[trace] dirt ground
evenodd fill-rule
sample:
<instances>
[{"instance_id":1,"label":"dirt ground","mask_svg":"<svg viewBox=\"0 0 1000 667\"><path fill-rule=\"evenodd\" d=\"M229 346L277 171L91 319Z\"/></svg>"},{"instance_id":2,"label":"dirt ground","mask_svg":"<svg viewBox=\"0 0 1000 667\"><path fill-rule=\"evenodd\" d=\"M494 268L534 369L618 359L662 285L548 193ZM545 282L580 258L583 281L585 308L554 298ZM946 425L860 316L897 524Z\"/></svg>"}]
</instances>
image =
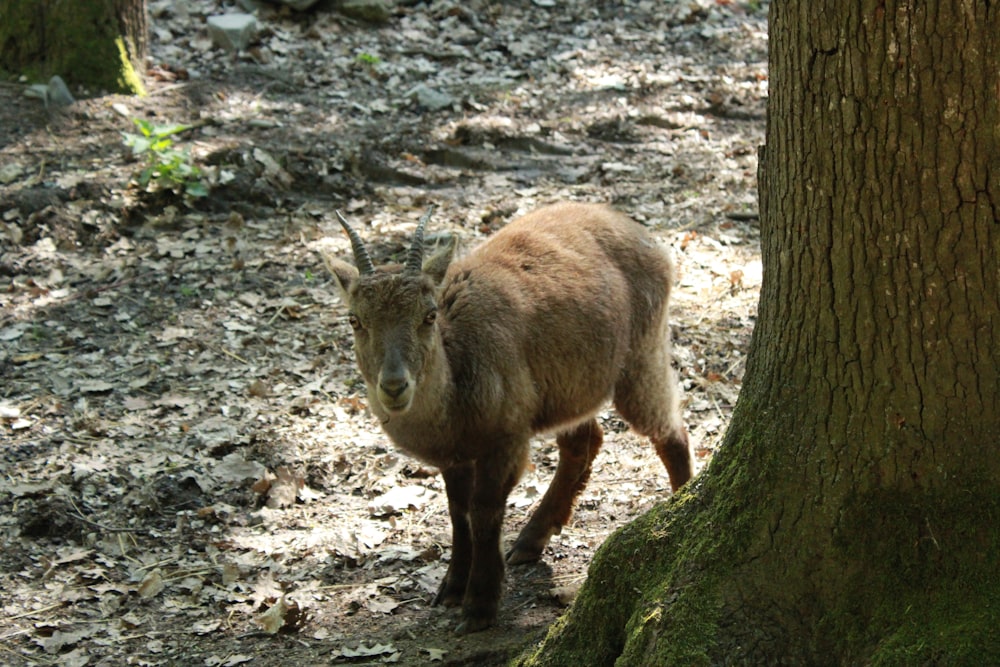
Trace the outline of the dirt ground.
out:
<instances>
[{"instance_id":1,"label":"dirt ground","mask_svg":"<svg viewBox=\"0 0 1000 667\"><path fill-rule=\"evenodd\" d=\"M467 249L536 205L563 199L610 202L649 227L675 254L679 271L673 309L676 360L685 390L684 411L700 466L712 457L738 394L760 281L756 178L767 91L766 3L720 0L589 2L405 2L382 24L361 23L324 4L304 13L261 4L261 31L249 49L232 55L211 47L204 18L235 8L211 0L152 1L152 51L145 99L85 95L67 109L47 109L16 80L0 83L0 663L10 665L198 665L383 664L500 665L562 613L604 537L670 494L668 479L655 454L610 409L600 416L608 437L573 521L552 543L539 564L511 568L497 628L456 638L457 612L429 606L449 557L449 527L442 483L435 472L396 452L366 411L365 391L353 362L350 332L319 255L348 251L333 210L354 220L380 261L400 252L426 204L438 204L430 234L455 233ZM143 157L133 157L122 133L138 133L133 119L194 126L172 137L209 195L195 198L156 180L140 186ZM514 536L545 489L557 462L553 440L539 437L530 470L510 498L505 532Z\"/></svg>"}]
</instances>

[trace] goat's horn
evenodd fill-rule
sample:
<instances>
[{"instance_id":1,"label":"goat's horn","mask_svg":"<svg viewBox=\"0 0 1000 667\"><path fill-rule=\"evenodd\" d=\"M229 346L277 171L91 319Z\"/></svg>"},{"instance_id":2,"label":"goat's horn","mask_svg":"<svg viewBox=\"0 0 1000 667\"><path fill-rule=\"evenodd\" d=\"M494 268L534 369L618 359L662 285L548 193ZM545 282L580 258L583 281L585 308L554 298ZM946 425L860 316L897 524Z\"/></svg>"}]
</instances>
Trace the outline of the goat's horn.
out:
<instances>
[{"instance_id":1,"label":"goat's horn","mask_svg":"<svg viewBox=\"0 0 1000 667\"><path fill-rule=\"evenodd\" d=\"M368 252L361 238L342 215L338 209L336 213L342 226L350 239L357 267L361 274L371 274L375 272L374 265Z\"/></svg>"},{"instance_id":2,"label":"goat's horn","mask_svg":"<svg viewBox=\"0 0 1000 667\"><path fill-rule=\"evenodd\" d=\"M407 256L404 270L408 272L415 272L419 273L422 269L423 255L423 245L424 229L436 206L432 204L420 220L415 231L412 243Z\"/></svg>"}]
</instances>

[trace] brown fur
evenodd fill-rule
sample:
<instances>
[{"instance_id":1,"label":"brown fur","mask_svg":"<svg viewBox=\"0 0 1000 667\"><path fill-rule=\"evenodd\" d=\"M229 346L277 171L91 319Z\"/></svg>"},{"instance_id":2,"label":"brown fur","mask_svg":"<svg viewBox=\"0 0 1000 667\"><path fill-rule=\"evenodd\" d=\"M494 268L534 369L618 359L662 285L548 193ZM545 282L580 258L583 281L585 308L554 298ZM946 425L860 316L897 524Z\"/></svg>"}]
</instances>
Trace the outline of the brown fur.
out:
<instances>
[{"instance_id":1,"label":"brown fur","mask_svg":"<svg viewBox=\"0 0 1000 667\"><path fill-rule=\"evenodd\" d=\"M355 267L337 260L328 260L355 323L355 349L373 411L392 440L406 452L443 470L453 527L453 554L436 602L463 607L459 632L482 630L495 622L504 570L500 539L505 502L527 461L529 437L538 432L556 431L561 460L549 489L506 557L513 564L537 559L551 537L569 520L574 501L584 487L603 436L594 416L609 398L634 429L652 440L676 491L694 471L687 436L679 414L677 378L671 366L667 308L672 275L671 259L638 223L604 205L565 203L545 207L514 221L468 256L453 261L454 247L450 245L425 261L422 272L387 268L360 277Z\"/></svg>"}]
</instances>

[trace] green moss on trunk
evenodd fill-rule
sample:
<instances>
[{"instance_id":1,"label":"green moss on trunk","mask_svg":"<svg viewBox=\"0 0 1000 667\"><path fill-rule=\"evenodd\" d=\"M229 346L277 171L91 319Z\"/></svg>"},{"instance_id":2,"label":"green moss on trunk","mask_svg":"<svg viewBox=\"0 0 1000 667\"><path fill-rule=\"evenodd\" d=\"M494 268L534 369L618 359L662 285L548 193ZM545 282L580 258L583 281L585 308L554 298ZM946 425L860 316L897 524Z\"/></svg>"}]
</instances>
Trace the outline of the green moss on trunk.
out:
<instances>
[{"instance_id":1,"label":"green moss on trunk","mask_svg":"<svg viewBox=\"0 0 1000 667\"><path fill-rule=\"evenodd\" d=\"M806 532L791 530L774 535L756 529L754 523L767 520L767 512L748 512L739 520L733 520L735 481L725 485L726 470L713 468L711 476L616 532L595 555L587 582L570 611L550 628L547 639L512 663L520 667L665 665L768 664L784 660L790 664L973 665L994 664L1000 655L1000 543L995 526L1000 515L1000 488L986 478L960 488L908 492L879 492L855 496L842 506L828 553L801 560L792 542L815 543ZM767 491L742 496L747 509L759 506ZM820 556L826 563L814 570Z\"/></svg>"},{"instance_id":2,"label":"green moss on trunk","mask_svg":"<svg viewBox=\"0 0 1000 667\"><path fill-rule=\"evenodd\" d=\"M59 75L70 85L83 86L95 93L146 94L141 77L135 66L143 64L146 25L141 2L135 1L134 7L112 0L95 0L91 2L69 2L62 0L7 0L0 9L0 58L12 74L23 75L34 81L45 82L53 75Z\"/></svg>"},{"instance_id":3,"label":"green moss on trunk","mask_svg":"<svg viewBox=\"0 0 1000 667\"><path fill-rule=\"evenodd\" d=\"M869 661L872 667L909 667L923 665L947 665L951 667L978 667L997 663L1000 652L1000 635L996 632L1000 624L1000 596L994 583L992 587L950 591L946 594L920 595L902 601L893 609L887 610L886 620L890 622L879 642L871 652Z\"/></svg>"},{"instance_id":4,"label":"green moss on trunk","mask_svg":"<svg viewBox=\"0 0 1000 667\"><path fill-rule=\"evenodd\" d=\"M596 553L586 583L570 611L551 627L545 641L513 663L521 667L572 665L653 664L706 664L715 638L720 601L711 591L714 578L701 564L723 561L709 554L736 551L740 540L735 531L723 532L714 528L707 508L715 494L698 480L664 503L614 533ZM687 566L697 561L697 573ZM652 654L656 661L643 663Z\"/></svg>"},{"instance_id":5,"label":"green moss on trunk","mask_svg":"<svg viewBox=\"0 0 1000 667\"><path fill-rule=\"evenodd\" d=\"M777 431L779 420L759 419L765 413L749 395L739 405L727 440L706 472L676 496L614 533L594 556L587 581L573 607L550 630L545 640L512 664L522 667L754 664L974 665L995 663L1000 657L1000 536L1000 485L985 472L968 471L960 481L941 478L934 486L855 489L824 509L817 499L821 483L805 483L800 472L781 459L783 450L802 450L794 419L785 434Z\"/></svg>"},{"instance_id":6,"label":"green moss on trunk","mask_svg":"<svg viewBox=\"0 0 1000 667\"><path fill-rule=\"evenodd\" d=\"M1000 638L995 631L1000 625L1000 540L996 528L1000 513L1000 489L994 481L978 478L972 471L962 485L908 493L884 491L861 495L845 509L843 526L836 539L848 575L843 585L842 604L821 620L820 629L845 638L844 655L857 655L874 665L979 665L995 663L1000 655Z\"/></svg>"}]
</instances>

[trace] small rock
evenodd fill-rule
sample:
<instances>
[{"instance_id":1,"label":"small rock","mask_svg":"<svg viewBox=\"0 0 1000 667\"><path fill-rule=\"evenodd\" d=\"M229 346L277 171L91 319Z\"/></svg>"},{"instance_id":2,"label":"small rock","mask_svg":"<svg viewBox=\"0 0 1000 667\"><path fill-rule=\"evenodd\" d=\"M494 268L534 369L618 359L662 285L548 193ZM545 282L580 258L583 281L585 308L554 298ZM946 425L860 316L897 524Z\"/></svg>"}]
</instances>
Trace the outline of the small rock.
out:
<instances>
[{"instance_id":1,"label":"small rock","mask_svg":"<svg viewBox=\"0 0 1000 667\"><path fill-rule=\"evenodd\" d=\"M19 225L12 223L6 223L0 227L9 242L14 245L19 245L23 242L24 235L23 231ZM2 365L2 357L0 357L0 365Z\"/></svg>"},{"instance_id":2,"label":"small rock","mask_svg":"<svg viewBox=\"0 0 1000 667\"><path fill-rule=\"evenodd\" d=\"M48 87L46 84L32 84L25 89L24 94L25 97L33 98L42 100L47 105Z\"/></svg>"},{"instance_id":3,"label":"small rock","mask_svg":"<svg viewBox=\"0 0 1000 667\"><path fill-rule=\"evenodd\" d=\"M382 23L387 21L391 18L390 5L384 0L341 0L337 6L338 11L346 16L369 22L378 23Z\"/></svg>"},{"instance_id":4,"label":"small rock","mask_svg":"<svg viewBox=\"0 0 1000 667\"><path fill-rule=\"evenodd\" d=\"M237 4L246 12L251 12L255 13L267 8L268 3L263 0L237 0Z\"/></svg>"},{"instance_id":5,"label":"small rock","mask_svg":"<svg viewBox=\"0 0 1000 667\"><path fill-rule=\"evenodd\" d=\"M10 162L0 167L0 185L7 185L18 179L25 171L23 167L18 163L14 162Z\"/></svg>"},{"instance_id":6,"label":"small rock","mask_svg":"<svg viewBox=\"0 0 1000 667\"><path fill-rule=\"evenodd\" d=\"M248 14L235 13L229 14L212 16L207 19L207 24L210 37L215 45L228 51L238 51L246 48L256 34L258 27L256 18Z\"/></svg>"},{"instance_id":7,"label":"small rock","mask_svg":"<svg viewBox=\"0 0 1000 667\"><path fill-rule=\"evenodd\" d=\"M50 80L48 84L34 84L29 86L24 92L25 96L42 100L47 108L58 108L67 106L75 102L74 98L66 85L59 76L53 76Z\"/></svg>"},{"instance_id":8,"label":"small rock","mask_svg":"<svg viewBox=\"0 0 1000 667\"><path fill-rule=\"evenodd\" d=\"M54 107L62 107L67 106L75 102L75 99L62 79L57 75L51 77L48 86L47 103Z\"/></svg>"},{"instance_id":9,"label":"small rock","mask_svg":"<svg viewBox=\"0 0 1000 667\"><path fill-rule=\"evenodd\" d=\"M579 166L564 166L557 168L556 173L559 179L563 182L569 184L575 184L585 182L590 174L592 168L588 165L583 165Z\"/></svg>"},{"instance_id":10,"label":"small rock","mask_svg":"<svg viewBox=\"0 0 1000 667\"><path fill-rule=\"evenodd\" d=\"M430 110L435 111L451 107L455 101L450 95L429 87L423 84L420 84L407 93L407 98L414 100L421 106Z\"/></svg>"},{"instance_id":11,"label":"small rock","mask_svg":"<svg viewBox=\"0 0 1000 667\"><path fill-rule=\"evenodd\" d=\"M304 11L308 9L319 0L273 0L279 3L286 5L297 11Z\"/></svg>"}]
</instances>

